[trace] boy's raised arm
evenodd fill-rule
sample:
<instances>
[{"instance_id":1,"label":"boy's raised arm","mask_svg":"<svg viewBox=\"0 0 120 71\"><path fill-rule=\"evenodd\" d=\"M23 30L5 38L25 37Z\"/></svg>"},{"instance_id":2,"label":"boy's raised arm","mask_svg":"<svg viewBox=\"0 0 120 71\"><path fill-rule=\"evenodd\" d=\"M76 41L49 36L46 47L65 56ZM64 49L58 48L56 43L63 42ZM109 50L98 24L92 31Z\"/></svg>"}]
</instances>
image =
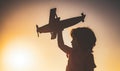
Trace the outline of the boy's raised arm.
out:
<instances>
[{"instance_id":1,"label":"boy's raised arm","mask_svg":"<svg viewBox=\"0 0 120 71\"><path fill-rule=\"evenodd\" d=\"M73 48L68 47L70 46L65 45L63 40L62 31L61 31L59 32L58 33L58 40L57 38L59 48L63 51L68 54L71 53L72 49Z\"/></svg>"}]
</instances>

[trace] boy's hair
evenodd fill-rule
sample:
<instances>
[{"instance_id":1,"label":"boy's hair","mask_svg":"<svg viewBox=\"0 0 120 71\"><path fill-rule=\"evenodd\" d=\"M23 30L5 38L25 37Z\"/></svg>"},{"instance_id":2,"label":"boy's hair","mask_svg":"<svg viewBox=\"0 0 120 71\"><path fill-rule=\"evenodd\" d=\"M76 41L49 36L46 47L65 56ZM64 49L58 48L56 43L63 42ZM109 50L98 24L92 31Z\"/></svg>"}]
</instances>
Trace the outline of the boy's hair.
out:
<instances>
[{"instance_id":1,"label":"boy's hair","mask_svg":"<svg viewBox=\"0 0 120 71\"><path fill-rule=\"evenodd\" d=\"M87 49L91 51L92 51L92 49L95 45L96 41L96 37L94 33L90 28L86 27L80 27L82 28L77 28L72 30L71 33L71 35L73 39L76 38L78 43L79 44L86 47L83 48L86 50L87 50Z\"/></svg>"}]
</instances>

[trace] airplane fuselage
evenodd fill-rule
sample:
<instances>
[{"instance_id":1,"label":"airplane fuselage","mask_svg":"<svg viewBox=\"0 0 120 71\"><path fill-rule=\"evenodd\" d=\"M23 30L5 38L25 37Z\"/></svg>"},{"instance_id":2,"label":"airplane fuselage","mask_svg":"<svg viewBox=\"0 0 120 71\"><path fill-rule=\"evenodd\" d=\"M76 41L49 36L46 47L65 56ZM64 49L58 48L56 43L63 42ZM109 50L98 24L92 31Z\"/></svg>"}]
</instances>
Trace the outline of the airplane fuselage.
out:
<instances>
[{"instance_id":1,"label":"airplane fuselage","mask_svg":"<svg viewBox=\"0 0 120 71\"><path fill-rule=\"evenodd\" d=\"M38 28L38 31L41 33L53 32L57 32L66 28L74 25L78 23L83 20L81 16L77 16L79 17L75 17L63 20L57 21L53 23L50 23L41 27Z\"/></svg>"}]
</instances>

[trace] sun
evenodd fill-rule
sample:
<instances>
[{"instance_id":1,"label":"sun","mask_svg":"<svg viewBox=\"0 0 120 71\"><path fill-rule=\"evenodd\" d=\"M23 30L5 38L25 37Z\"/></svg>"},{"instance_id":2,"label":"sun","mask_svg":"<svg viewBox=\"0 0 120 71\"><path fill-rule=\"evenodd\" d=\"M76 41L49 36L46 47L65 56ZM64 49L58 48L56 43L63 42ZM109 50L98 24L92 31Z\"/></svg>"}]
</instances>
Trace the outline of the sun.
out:
<instances>
[{"instance_id":1,"label":"sun","mask_svg":"<svg viewBox=\"0 0 120 71\"><path fill-rule=\"evenodd\" d=\"M33 42L33 41L23 38L22 39L20 38L16 38L18 39L14 39L7 44L6 45L4 49L3 48L2 56L2 60L3 66L5 70L3 71L11 71L9 70L16 71L20 71L18 70L25 71L29 71L33 69L36 69L37 66L41 66L38 64L42 64L42 62L43 62L41 57L39 56L37 51L39 51L34 47L36 47L34 43Z\"/></svg>"},{"instance_id":2,"label":"sun","mask_svg":"<svg viewBox=\"0 0 120 71\"><path fill-rule=\"evenodd\" d=\"M28 53L24 51L12 51L8 56L10 57L6 58L10 60L7 60L9 64L13 66L14 67L23 67L27 66L30 62L29 62L31 58L30 56L29 58L29 53Z\"/></svg>"}]
</instances>

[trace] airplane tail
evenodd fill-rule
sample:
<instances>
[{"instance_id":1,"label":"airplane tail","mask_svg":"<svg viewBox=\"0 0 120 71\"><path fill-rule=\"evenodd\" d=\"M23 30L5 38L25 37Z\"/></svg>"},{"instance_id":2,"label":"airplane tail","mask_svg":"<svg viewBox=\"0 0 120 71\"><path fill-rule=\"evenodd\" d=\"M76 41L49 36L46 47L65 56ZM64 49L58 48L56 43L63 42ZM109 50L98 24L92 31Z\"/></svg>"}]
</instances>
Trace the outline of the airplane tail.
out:
<instances>
[{"instance_id":1,"label":"airplane tail","mask_svg":"<svg viewBox=\"0 0 120 71\"><path fill-rule=\"evenodd\" d=\"M38 29L38 25L36 25L36 29L38 37L39 37Z\"/></svg>"}]
</instances>

